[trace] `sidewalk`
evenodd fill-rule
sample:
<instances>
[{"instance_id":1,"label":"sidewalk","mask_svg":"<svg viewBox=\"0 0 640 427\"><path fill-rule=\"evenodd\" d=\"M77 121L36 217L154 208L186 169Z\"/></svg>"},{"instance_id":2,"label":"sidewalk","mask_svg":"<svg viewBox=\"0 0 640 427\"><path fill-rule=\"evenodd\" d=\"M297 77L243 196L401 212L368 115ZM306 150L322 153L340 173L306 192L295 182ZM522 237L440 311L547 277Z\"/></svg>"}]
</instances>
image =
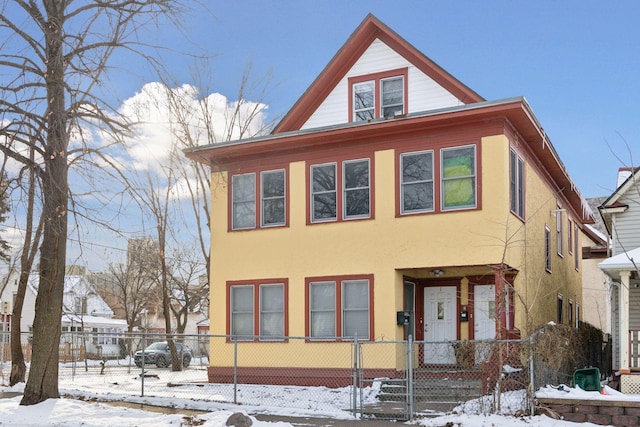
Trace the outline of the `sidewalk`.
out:
<instances>
[{"instance_id":1,"label":"sidewalk","mask_svg":"<svg viewBox=\"0 0 640 427\"><path fill-rule=\"evenodd\" d=\"M337 419L318 417L297 417L276 415L260 414L248 414L261 421L274 422L286 422L298 427L354 427L358 426L365 427L389 427L396 426L402 422L378 419L354 420ZM112 402L104 401L99 403L108 405L111 404L121 406L125 406L153 412L172 413L189 413L193 415L201 411L185 410L140 404L121 402ZM0 399L7 398L12 398L23 395L19 392L0 392Z\"/></svg>"}]
</instances>

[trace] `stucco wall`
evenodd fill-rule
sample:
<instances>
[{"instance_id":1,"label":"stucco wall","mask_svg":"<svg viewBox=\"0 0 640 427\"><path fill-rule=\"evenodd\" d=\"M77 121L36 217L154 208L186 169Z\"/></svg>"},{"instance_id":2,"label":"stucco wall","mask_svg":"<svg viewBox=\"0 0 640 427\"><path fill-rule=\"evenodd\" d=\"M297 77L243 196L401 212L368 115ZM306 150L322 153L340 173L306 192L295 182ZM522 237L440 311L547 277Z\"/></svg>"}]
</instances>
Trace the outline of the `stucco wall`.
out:
<instances>
[{"instance_id":1,"label":"stucco wall","mask_svg":"<svg viewBox=\"0 0 640 427\"><path fill-rule=\"evenodd\" d=\"M581 305L580 277L565 247L564 259L556 255L554 210L562 197L554 194L527 158L526 185L527 220L526 224L509 212L509 137L503 134L477 139L481 174L478 181L481 209L396 217L396 151L392 148L379 149L373 156L375 219L307 225L306 162L296 161L288 164L289 195L289 227L228 232L227 172L220 172L214 178L211 218L212 230L211 273L211 334L227 334L227 281L283 278L288 280L288 336L305 336L305 278L332 275L373 275L374 340L398 340L403 338L403 329L395 324L395 313L403 308L403 284L401 271L451 265L450 274L456 274L455 266L487 266L506 263L518 271L516 279L516 327L526 330L528 325L545 323L556 318L556 294L562 293L568 304L569 298ZM276 364L299 364L303 366L340 366L344 359L338 343L242 343L247 355L254 366L272 366ZM548 223L552 231L552 273L545 272L544 263L544 225ZM212 364L230 363L232 346L222 349L212 347ZM468 281L462 280L460 304L468 304ZM468 337L469 324L460 327L461 338ZM384 368L388 358L380 358L375 363ZM333 348L335 352L319 351L320 347ZM269 349L269 359L262 355ZM292 361L292 354L300 355Z\"/></svg>"}]
</instances>

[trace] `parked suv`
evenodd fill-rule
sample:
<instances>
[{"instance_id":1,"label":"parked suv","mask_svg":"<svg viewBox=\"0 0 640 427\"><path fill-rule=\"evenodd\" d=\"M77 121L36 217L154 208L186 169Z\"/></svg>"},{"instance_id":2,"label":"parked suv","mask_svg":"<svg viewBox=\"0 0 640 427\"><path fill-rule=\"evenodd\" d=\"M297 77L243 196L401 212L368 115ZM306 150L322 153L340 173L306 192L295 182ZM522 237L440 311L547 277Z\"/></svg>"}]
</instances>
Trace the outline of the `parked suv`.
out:
<instances>
[{"instance_id":1,"label":"parked suv","mask_svg":"<svg viewBox=\"0 0 640 427\"><path fill-rule=\"evenodd\" d=\"M159 368L167 367L172 362L171 352L168 343L166 342L157 342L150 345L144 350L144 354L145 358L144 362L146 366L154 364ZM184 368L188 367L192 358L192 353L188 346L176 342L175 344L178 355L181 355L182 359L182 364ZM142 363L143 351L141 350L134 353L134 362L137 367L142 367Z\"/></svg>"}]
</instances>

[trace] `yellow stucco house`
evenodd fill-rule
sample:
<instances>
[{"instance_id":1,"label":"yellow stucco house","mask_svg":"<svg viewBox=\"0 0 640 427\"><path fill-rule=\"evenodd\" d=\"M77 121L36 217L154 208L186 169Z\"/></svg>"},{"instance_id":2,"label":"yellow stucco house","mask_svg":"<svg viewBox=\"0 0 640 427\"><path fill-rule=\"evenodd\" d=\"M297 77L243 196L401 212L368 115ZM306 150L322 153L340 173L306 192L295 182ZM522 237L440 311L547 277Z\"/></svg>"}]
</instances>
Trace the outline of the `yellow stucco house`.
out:
<instances>
[{"instance_id":1,"label":"yellow stucco house","mask_svg":"<svg viewBox=\"0 0 640 427\"><path fill-rule=\"evenodd\" d=\"M430 342L517 337L549 321L576 324L581 315L581 244L583 224L591 221L591 213L524 97L487 101L453 77L372 15L368 16L270 135L200 147L187 152L188 157L212 166L212 176L210 333L228 336L227 345L212 344L209 380L221 381L233 375L233 339L253 348L248 368L254 381L270 382L274 373L286 367L290 383L311 374L321 382L324 373L345 366L337 360L338 343L351 340L402 341L411 335L414 340ZM418 364L455 364L454 352L434 353L426 345ZM403 355L378 360L376 369L402 369ZM307 337L297 341L286 337Z\"/></svg>"}]
</instances>

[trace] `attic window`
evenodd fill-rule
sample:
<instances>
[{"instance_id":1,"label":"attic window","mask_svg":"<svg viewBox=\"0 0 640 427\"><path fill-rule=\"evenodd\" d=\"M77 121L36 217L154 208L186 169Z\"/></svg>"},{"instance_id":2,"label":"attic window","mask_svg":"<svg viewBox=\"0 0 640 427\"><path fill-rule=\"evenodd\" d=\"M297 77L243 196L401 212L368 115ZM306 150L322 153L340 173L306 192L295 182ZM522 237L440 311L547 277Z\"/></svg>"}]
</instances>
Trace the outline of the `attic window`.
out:
<instances>
[{"instance_id":1,"label":"attic window","mask_svg":"<svg viewBox=\"0 0 640 427\"><path fill-rule=\"evenodd\" d=\"M350 121L360 122L361 121L367 121L378 118L390 118L406 113L407 69L401 69L349 78L349 84L351 96L349 101Z\"/></svg>"}]
</instances>

